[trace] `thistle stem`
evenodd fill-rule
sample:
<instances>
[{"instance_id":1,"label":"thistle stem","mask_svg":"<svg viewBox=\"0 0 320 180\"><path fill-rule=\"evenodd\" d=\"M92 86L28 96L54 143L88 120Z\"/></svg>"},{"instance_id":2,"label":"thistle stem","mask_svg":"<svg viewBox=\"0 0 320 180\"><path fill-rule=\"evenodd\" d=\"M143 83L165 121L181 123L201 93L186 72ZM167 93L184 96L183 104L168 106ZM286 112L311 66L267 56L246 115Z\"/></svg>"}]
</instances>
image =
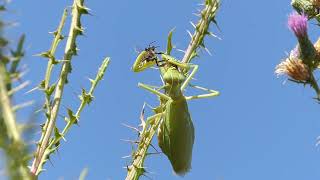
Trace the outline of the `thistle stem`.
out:
<instances>
[{"instance_id":1,"label":"thistle stem","mask_svg":"<svg viewBox=\"0 0 320 180\"><path fill-rule=\"evenodd\" d=\"M57 47L62 38L60 37L62 37L61 33L64 26L67 15L67 10L65 9L59 25L57 30L54 35L54 39L51 46L50 50L48 52L49 59L45 76L44 85L44 91L48 91L49 88L51 75L55 60L54 55ZM51 109L51 105L50 103L51 99L51 95L47 93L45 93L45 104L47 116L50 117ZM45 125L43 127L43 132L45 132L47 131L48 123L50 121L46 121ZM39 145L42 143L45 133L42 133L39 143ZM38 146L37 152L38 151L39 151L40 146Z\"/></svg>"},{"instance_id":2,"label":"thistle stem","mask_svg":"<svg viewBox=\"0 0 320 180\"><path fill-rule=\"evenodd\" d=\"M15 116L14 112L11 107L12 107L8 93L6 87L6 81L7 73L4 64L0 62L0 103L2 111L5 124L7 129L7 133L10 138L15 142L21 142L21 140L20 133L16 124Z\"/></svg>"},{"instance_id":3,"label":"thistle stem","mask_svg":"<svg viewBox=\"0 0 320 180\"><path fill-rule=\"evenodd\" d=\"M54 138L49 144L47 148L48 150L46 153L47 154L51 153L49 150L53 148L55 144L59 142L62 138L64 138L67 133L70 129L72 125L76 123L80 117L80 115L83 109L86 105L90 103L85 98L81 98L81 102L79 106L75 115L73 115L77 118L69 119L69 120L61 133L61 135L57 137ZM104 75L105 71L109 64L110 60L111 59L107 57L103 62L96 76L95 80L92 81L92 83L91 87L89 91L86 95L92 97L95 89L97 85Z\"/></svg>"},{"instance_id":4,"label":"thistle stem","mask_svg":"<svg viewBox=\"0 0 320 180\"><path fill-rule=\"evenodd\" d=\"M189 63L193 57L193 54L195 54L198 47L203 46L204 46L204 44L203 40L205 35L210 34L208 31L209 26L211 21L213 21L219 6L219 0L206 0L205 7L201 12L201 18L195 28L196 28L194 33L191 38L191 40L186 51L184 56L182 60L183 63Z\"/></svg>"},{"instance_id":5,"label":"thistle stem","mask_svg":"<svg viewBox=\"0 0 320 180\"><path fill-rule=\"evenodd\" d=\"M17 147L17 151L18 150L25 145L23 145L23 141L21 138L21 134L17 126L15 116L14 110L12 109L12 105L9 97L6 85L6 81L7 73L5 66L1 61L0 63L0 106L5 126L6 126L7 133L9 138L12 139L12 144L13 144ZM30 178L28 167L21 165L18 166L18 170L22 176L19 178L23 178L23 180L29 180Z\"/></svg>"},{"instance_id":6,"label":"thistle stem","mask_svg":"<svg viewBox=\"0 0 320 180\"><path fill-rule=\"evenodd\" d=\"M128 171L127 175L126 180L138 180L140 176L144 174L145 170L144 169L144 161L146 157L148 154L148 149L151 144L153 137L157 131L159 126L161 122L161 115L154 115L154 121L148 127L148 121L147 119L147 124L144 125L142 132L140 136L138 147L136 151L134 152L132 165L128 167Z\"/></svg>"},{"instance_id":7,"label":"thistle stem","mask_svg":"<svg viewBox=\"0 0 320 180\"><path fill-rule=\"evenodd\" d=\"M56 88L52 106L49 119L47 123L48 123L46 130L42 133L44 134L43 139L36 153L31 169L32 174L37 175L40 173L42 165L46 159L44 155L49 143L51 135L55 126L56 120L58 114L61 101L65 84L69 73L71 69L71 60L73 56L76 52L76 37L82 33L78 32L81 30L80 18L83 13L79 11L81 11L83 7L83 0L74 0L72 8L72 18L68 38L65 49L64 58L65 61L62 67L59 80Z\"/></svg>"},{"instance_id":8,"label":"thistle stem","mask_svg":"<svg viewBox=\"0 0 320 180\"><path fill-rule=\"evenodd\" d=\"M313 73L310 73L311 77L310 75L310 84L311 86L315 91L317 95L316 99L319 101L320 101L320 89L318 84L315 78Z\"/></svg>"}]
</instances>

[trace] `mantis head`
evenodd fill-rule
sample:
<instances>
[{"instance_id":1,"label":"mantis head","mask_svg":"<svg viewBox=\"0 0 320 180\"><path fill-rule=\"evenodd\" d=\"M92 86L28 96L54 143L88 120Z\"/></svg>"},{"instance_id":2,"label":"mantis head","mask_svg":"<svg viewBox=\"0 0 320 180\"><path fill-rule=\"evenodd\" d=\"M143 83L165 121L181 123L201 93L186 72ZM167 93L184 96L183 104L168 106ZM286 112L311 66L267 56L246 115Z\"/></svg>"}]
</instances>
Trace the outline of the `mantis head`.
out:
<instances>
[{"instance_id":1,"label":"mantis head","mask_svg":"<svg viewBox=\"0 0 320 180\"><path fill-rule=\"evenodd\" d=\"M139 54L132 67L132 70L135 72L140 72L146 69L155 65L158 65L158 59L157 54L159 54L155 52L155 46L153 46L148 48L147 48Z\"/></svg>"},{"instance_id":2,"label":"mantis head","mask_svg":"<svg viewBox=\"0 0 320 180\"><path fill-rule=\"evenodd\" d=\"M165 53L161 52L156 52L156 50L157 46L151 46L151 45L153 42L149 44L149 47L147 48L139 54L132 67L132 70L135 72L140 72L146 69L155 65L159 66L157 67L162 66L158 63L160 62L157 56L157 55L161 54L162 59L172 59L172 57L170 55L172 48L173 48L171 40L174 29L172 29L169 33L168 37L167 46L167 50Z\"/></svg>"}]
</instances>

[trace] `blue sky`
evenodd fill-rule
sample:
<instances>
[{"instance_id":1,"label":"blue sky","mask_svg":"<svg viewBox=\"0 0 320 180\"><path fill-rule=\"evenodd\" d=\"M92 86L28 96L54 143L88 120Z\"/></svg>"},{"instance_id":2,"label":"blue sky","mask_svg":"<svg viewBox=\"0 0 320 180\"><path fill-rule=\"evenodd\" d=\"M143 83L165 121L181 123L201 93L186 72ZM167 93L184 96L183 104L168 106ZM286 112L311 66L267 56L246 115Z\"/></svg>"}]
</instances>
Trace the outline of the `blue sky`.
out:
<instances>
[{"instance_id":1,"label":"blue sky","mask_svg":"<svg viewBox=\"0 0 320 180\"><path fill-rule=\"evenodd\" d=\"M320 152L315 139L320 135L319 106L312 98L315 93L309 88L304 88L290 82L283 84L285 78L275 78L274 68L296 44L296 39L288 29L286 23L288 15L292 10L289 0L285 1L273 0L259 2L254 0L240 1L223 0L217 18L221 31L212 26L211 30L217 33L222 40L206 38L205 42L213 55L203 54L193 62L200 65L195 84L221 91L221 96L211 99L206 99L189 102L189 107L195 127L196 137L193 154L192 170L183 178L187 180L195 179L230 180L281 180L285 179L296 180L306 179L311 180L320 179ZM78 104L77 95L82 87L88 87L87 77L93 77L104 56L110 56L112 60L104 80L100 84L95 94L95 100L82 114L79 127L74 127L66 137L67 142L62 144L58 154L51 156L52 164L46 163L47 171L41 174L40 179L53 180L61 178L68 179L76 179L83 168L89 167L88 179L124 179L126 172L123 168L128 162L120 157L130 154L131 146L119 140L136 138L135 133L120 124L125 123L138 126L140 108L145 101L154 106L158 103L155 96L137 87L138 82L160 85L159 71L151 70L138 74L133 73L130 68L137 55L135 48L143 48L153 41L163 50L166 44L166 38L169 30L175 27L173 42L180 49L185 49L189 41L186 29L191 29L190 20L198 20L193 14L201 1L155 1L141 0L135 1L123 0L121 1L87 1L87 5L91 10L92 16L83 17L83 25L86 29L86 36L78 38L79 55L73 59L73 72L70 77L71 82L66 88L62 109L69 107L76 108ZM16 40L17 35L23 33L27 34L25 63L30 70L26 78L32 80L32 85L36 86L44 76L46 60L32 56L49 48L52 38L48 32L56 29L64 7L72 4L72 1L13 1L10 6L10 18L19 22L19 26L9 29L9 36ZM168 159L163 155L149 157L145 164L150 172L149 176L154 179L182 179L173 174ZM39 103L44 99L40 91L17 98L17 102L35 98ZM313 41L318 37L316 24L309 23L309 32ZM18 114L21 119L26 119L28 112ZM176 58L182 58L182 53L175 52ZM59 126L63 125L63 118L58 118ZM199 93L190 89L187 94ZM57 55L62 55L63 45Z\"/></svg>"}]
</instances>

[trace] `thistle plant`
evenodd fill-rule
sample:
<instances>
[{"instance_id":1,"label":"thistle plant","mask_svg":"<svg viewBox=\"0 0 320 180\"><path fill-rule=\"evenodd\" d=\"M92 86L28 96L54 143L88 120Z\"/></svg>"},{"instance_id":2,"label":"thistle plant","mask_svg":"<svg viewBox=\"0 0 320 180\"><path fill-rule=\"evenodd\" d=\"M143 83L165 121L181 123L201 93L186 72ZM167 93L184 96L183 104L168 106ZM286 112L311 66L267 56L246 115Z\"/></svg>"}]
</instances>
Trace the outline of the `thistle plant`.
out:
<instances>
[{"instance_id":1,"label":"thistle plant","mask_svg":"<svg viewBox=\"0 0 320 180\"><path fill-rule=\"evenodd\" d=\"M11 45L9 40L4 36L5 29L8 24L0 19L0 148L6 156L6 164L8 175L12 180L25 179L27 180L32 179L29 172L27 165L29 157L29 150L23 136L25 131L26 125L17 121L16 116L16 112L21 108L30 103L14 105L12 100L14 95L20 90L28 85L28 81L17 83L18 78L20 81L25 71L19 67L20 62L24 55L23 46L25 38L24 34L19 39L16 51L10 48ZM0 13L6 13L6 1L0 5Z\"/></svg>"},{"instance_id":2,"label":"thistle plant","mask_svg":"<svg viewBox=\"0 0 320 180\"><path fill-rule=\"evenodd\" d=\"M72 67L71 59L76 55L78 50L76 41L78 37L84 33L81 23L81 16L87 14L89 9L84 6L84 0L74 0L71 10L71 22L64 53L63 58L58 59L55 54L60 42L65 38L63 31L66 20L69 14L69 9L64 9L61 20L56 31L52 33L54 37L51 46L49 50L38 55L48 59L44 80L33 90L38 89L42 91L44 95L44 104L42 108L46 121L41 127L41 136L34 154L34 159L31 167L29 169L28 164L31 157L28 146L23 138L23 130L26 129L27 124L18 123L16 119L16 111L31 103L26 103L14 106L12 102L12 98L15 93L28 85L28 82L23 82L16 86L17 78L20 82L24 73L19 67L20 61L24 54L23 47L25 36L21 36L16 50L9 49L9 41L4 37L2 32L5 26L4 22L0 20L0 147L6 156L7 166L10 179L17 180L25 180L36 179L42 170L44 165L50 157L60 146L61 139L65 139L65 136L69 131L73 125L79 123L80 116L85 106L89 105L94 98L93 94L99 82L102 80L110 61L108 57L104 59L94 79L89 79L91 86L89 90L82 89L79 97L80 103L75 113L71 108L67 108L67 116L63 118L66 123L61 132L56 124L58 114L60 114L60 105L63 98L63 94L65 86L68 82L68 75L71 73ZM60 67L60 74L57 78L51 76L53 69ZM84 171L79 178L84 179L88 171ZM3 12L6 10L4 5L0 5L0 11ZM54 79L56 83L51 83Z\"/></svg>"},{"instance_id":3,"label":"thistle plant","mask_svg":"<svg viewBox=\"0 0 320 180\"><path fill-rule=\"evenodd\" d=\"M153 109L155 114L145 119L144 116L144 106L141 115L141 129L132 127L131 128L137 130L139 135L138 140L132 141L137 144L136 148L131 154L132 160L131 165L127 166L127 175L126 180L138 179L147 172L144 163L145 158L152 153L148 153L148 149L151 145L152 140L157 131L159 147L169 160L175 173L182 176L188 172L191 168L192 151L194 140L194 129L187 105L187 100L212 97L219 95L219 92L188 84L198 69L198 65L190 64L191 60L197 56L200 48L206 49L204 39L206 35L216 36L208 30L211 22L216 23L215 18L219 5L219 1L215 0L206 0L203 9L198 15L200 19L196 25L192 24L195 29L193 35L189 32L191 39L187 48L181 61L170 56L173 46L171 41L173 32L169 32L166 52L157 52L154 47L149 47L140 53L132 68L134 72L140 72L154 65L158 66L164 83L162 87L156 87L140 83L139 82L138 86L158 96L159 98L159 106ZM188 86L210 92L209 93L195 96L184 96L183 91ZM159 54L161 55L161 60L156 56ZM158 91L163 89L164 92Z\"/></svg>"},{"instance_id":4,"label":"thistle plant","mask_svg":"<svg viewBox=\"0 0 320 180\"><path fill-rule=\"evenodd\" d=\"M319 1L312 0L293 0L292 3L293 7L298 11L289 15L288 20L288 25L289 29L293 32L296 37L298 41L298 45L293 49L285 60L278 65L277 64L275 72L278 76L281 75L287 75L289 78L289 80L299 84L308 85L312 87L315 90L316 94L315 100L320 101L320 91L319 86L316 80L315 74L318 69L320 60L320 56L319 39L314 45L311 41L308 35L308 20L314 19L319 22L319 15L318 11L319 7Z\"/></svg>"},{"instance_id":5,"label":"thistle plant","mask_svg":"<svg viewBox=\"0 0 320 180\"><path fill-rule=\"evenodd\" d=\"M320 20L319 10L320 6L320 1L318 0L292 0L291 4L296 11L300 14L305 13L306 16L307 14L308 19L313 19L313 18L318 21L319 24Z\"/></svg>"},{"instance_id":6,"label":"thistle plant","mask_svg":"<svg viewBox=\"0 0 320 180\"><path fill-rule=\"evenodd\" d=\"M58 116L63 114L61 106L66 85L70 82L69 77L72 70L74 56L78 55L77 40L84 33L84 29L81 23L83 15L89 14L89 10L84 4L84 0L74 0L71 8L65 8L57 28L53 33L53 39L49 50L37 54L47 60L47 65L43 79L38 86L30 91L37 90L43 93L44 99L41 109L43 113L44 123L40 125L41 133L32 159L21 129L21 124L16 121L15 111L25 105L13 106L11 100L15 92L25 87L28 83L22 83L16 87L15 80L23 75L18 66L23 55L23 49L24 35L20 39L17 50L12 50L9 57L5 48L9 42L4 38L0 37L0 115L0 146L6 155L11 179L37 179L51 155L59 149L67 134L73 126L79 123L81 113L85 107L91 103L94 98L93 94L97 86L103 78L110 61L108 57L104 59L94 79L89 79L91 86L89 90L82 89L79 97L80 101L77 110L69 108L67 102L64 118L65 124L62 128L57 126ZM144 166L145 157L154 153L149 152L153 137L157 134L159 146L170 162L174 171L181 176L187 173L191 168L192 153L195 136L193 124L188 108L187 100L189 100L219 96L219 92L198 86L192 85L190 83L198 69L198 65L191 64L192 59L199 56L199 49L207 50L204 41L206 35L216 36L208 30L211 23L216 24L215 18L219 5L219 0L205 0L202 11L198 13L199 21L195 24L191 23L195 29L193 34L188 31L191 38L182 58L178 60L170 55L173 48L172 39L173 31L169 32L166 52L158 52L155 47L150 47L141 53L133 70L138 72L155 65L159 66L164 82L163 87L157 88L140 83L139 86L159 96L159 106L153 109L154 115L144 118L145 104L141 113L141 124L139 128L130 127L138 131L139 135L136 148L132 154L132 161L128 168L127 179L138 179L147 172ZM192 87L209 93L193 96L183 96L186 87ZM57 57L56 53L62 40L66 40L63 57ZM71 20L68 35L64 34L65 25L69 16ZM81 174L79 179L84 179L87 174L87 168ZM58 76L54 77L52 72L57 69L61 71ZM180 83L175 84L173 74ZM31 166L27 166L31 159L33 160ZM182 122L174 121L181 118ZM157 56L161 55L161 59Z\"/></svg>"},{"instance_id":7,"label":"thistle plant","mask_svg":"<svg viewBox=\"0 0 320 180\"><path fill-rule=\"evenodd\" d=\"M93 99L93 93L97 85L103 77L106 69L109 63L109 58L104 59L96 76L94 79L89 79L91 83L91 87L89 91L82 89L82 92L80 96L79 94L80 104L76 112L67 107L67 112L68 116L65 117L66 124L62 131L60 131L56 124L57 116L60 110L60 106L65 86L68 82L68 76L72 69L72 63L71 63L73 56L77 55L77 46L76 39L85 32L81 24L81 16L88 14L88 8L84 6L84 0L74 0L71 10L72 17L64 53L62 61L55 57L55 53L60 41L64 39L62 32L68 13L67 9L64 10L60 23L56 31L53 32L54 38L51 46L49 50L38 55L48 59L47 68L44 79L37 88L43 92L45 97L45 102L43 106L43 110L46 118L45 124L41 126L42 132L35 155L31 168L31 172L34 176L38 176L43 169L43 166L54 152L59 148L61 139L65 139L66 134L74 124L78 124L81 112L85 106L90 104ZM52 70L60 65L61 68L59 77L57 79L57 83L50 83Z\"/></svg>"}]
</instances>

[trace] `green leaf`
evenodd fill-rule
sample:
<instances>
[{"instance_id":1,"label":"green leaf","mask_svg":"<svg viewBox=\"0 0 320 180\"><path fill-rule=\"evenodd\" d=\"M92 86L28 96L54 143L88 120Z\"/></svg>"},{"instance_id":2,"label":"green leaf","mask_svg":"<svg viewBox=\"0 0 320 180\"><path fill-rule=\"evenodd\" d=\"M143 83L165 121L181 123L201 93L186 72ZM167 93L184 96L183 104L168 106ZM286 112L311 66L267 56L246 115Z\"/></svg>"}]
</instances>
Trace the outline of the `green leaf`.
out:
<instances>
[{"instance_id":1,"label":"green leaf","mask_svg":"<svg viewBox=\"0 0 320 180\"><path fill-rule=\"evenodd\" d=\"M62 135L59 131L57 127L54 128L54 133L55 139L59 139L62 138ZM58 147L60 145L60 141L58 141L55 143L55 147Z\"/></svg>"},{"instance_id":2,"label":"green leaf","mask_svg":"<svg viewBox=\"0 0 320 180\"><path fill-rule=\"evenodd\" d=\"M56 138L62 137L61 136L61 135L57 127L55 127L54 130L54 134Z\"/></svg>"},{"instance_id":3,"label":"green leaf","mask_svg":"<svg viewBox=\"0 0 320 180\"><path fill-rule=\"evenodd\" d=\"M70 121L74 123L74 124L78 124L78 119L74 114L72 110L68 108L67 111Z\"/></svg>"},{"instance_id":4,"label":"green leaf","mask_svg":"<svg viewBox=\"0 0 320 180\"><path fill-rule=\"evenodd\" d=\"M51 52L45 51L47 52L42 52L39 54L34 55L37 56L38 56L46 58L50 58L53 56L49 53Z\"/></svg>"},{"instance_id":5,"label":"green leaf","mask_svg":"<svg viewBox=\"0 0 320 180\"><path fill-rule=\"evenodd\" d=\"M49 96L51 96L55 89L56 85L57 84L54 84L46 90L45 89L45 93Z\"/></svg>"},{"instance_id":6,"label":"green leaf","mask_svg":"<svg viewBox=\"0 0 320 180\"><path fill-rule=\"evenodd\" d=\"M174 28L172 29L171 29L168 35L167 44L167 49L166 54L170 55L172 48L173 48L172 43L172 37L173 31L176 29Z\"/></svg>"},{"instance_id":7,"label":"green leaf","mask_svg":"<svg viewBox=\"0 0 320 180\"><path fill-rule=\"evenodd\" d=\"M45 80L42 80L39 85L38 87L41 89L44 89L45 87Z\"/></svg>"},{"instance_id":8,"label":"green leaf","mask_svg":"<svg viewBox=\"0 0 320 180\"><path fill-rule=\"evenodd\" d=\"M85 102L86 104L90 104L92 102L93 98L93 96L91 94L87 93L85 89L82 88L82 92L80 96L79 95L80 100Z\"/></svg>"}]
</instances>

